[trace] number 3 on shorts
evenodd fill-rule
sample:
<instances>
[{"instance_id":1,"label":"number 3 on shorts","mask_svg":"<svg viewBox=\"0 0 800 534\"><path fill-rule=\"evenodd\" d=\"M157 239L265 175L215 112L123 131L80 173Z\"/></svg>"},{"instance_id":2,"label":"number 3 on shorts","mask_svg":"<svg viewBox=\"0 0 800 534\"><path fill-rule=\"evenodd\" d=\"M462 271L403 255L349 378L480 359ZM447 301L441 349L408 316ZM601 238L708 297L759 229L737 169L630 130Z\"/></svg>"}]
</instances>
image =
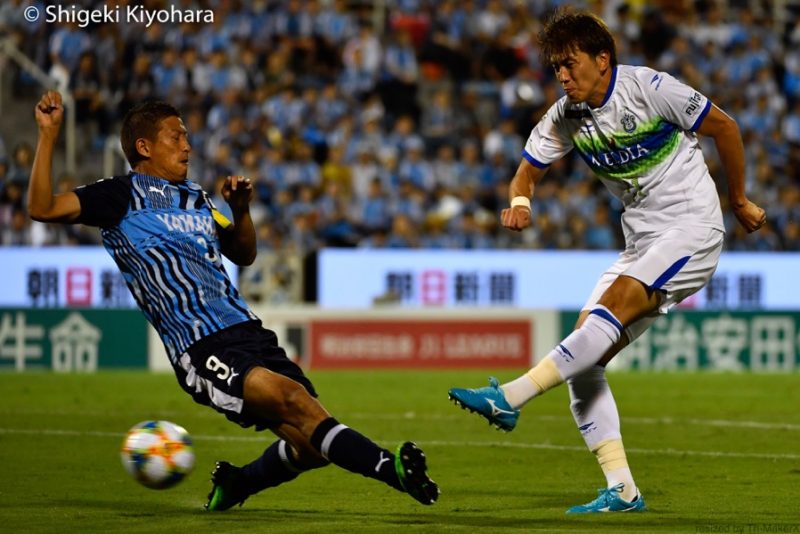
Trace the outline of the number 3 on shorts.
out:
<instances>
[{"instance_id":1,"label":"number 3 on shorts","mask_svg":"<svg viewBox=\"0 0 800 534\"><path fill-rule=\"evenodd\" d=\"M207 358L206 363L206 368L212 371L216 371L217 372L216 376L222 380L226 380L230 375L230 368L224 363L219 360L215 355L212 355Z\"/></svg>"}]
</instances>

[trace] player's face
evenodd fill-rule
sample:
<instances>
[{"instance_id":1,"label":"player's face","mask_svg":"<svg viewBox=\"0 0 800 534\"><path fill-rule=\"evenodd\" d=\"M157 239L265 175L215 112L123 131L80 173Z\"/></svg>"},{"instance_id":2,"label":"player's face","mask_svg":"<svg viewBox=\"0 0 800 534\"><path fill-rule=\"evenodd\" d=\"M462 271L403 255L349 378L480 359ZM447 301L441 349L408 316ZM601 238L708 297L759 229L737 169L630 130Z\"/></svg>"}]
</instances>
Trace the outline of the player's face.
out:
<instances>
[{"instance_id":1,"label":"player's face","mask_svg":"<svg viewBox=\"0 0 800 534\"><path fill-rule=\"evenodd\" d=\"M179 117L172 116L162 120L155 142L151 144L150 162L158 176L162 177L170 181L181 181L187 178L189 155L191 151L191 147L188 141L187 131L182 121Z\"/></svg>"},{"instance_id":2,"label":"player's face","mask_svg":"<svg viewBox=\"0 0 800 534\"><path fill-rule=\"evenodd\" d=\"M608 54L604 52L596 56L592 56L582 51L574 51L553 65L557 79L562 86L570 102L575 103L585 102L592 107L598 107L604 99L610 78L607 75L610 65L608 58Z\"/></svg>"}]
</instances>

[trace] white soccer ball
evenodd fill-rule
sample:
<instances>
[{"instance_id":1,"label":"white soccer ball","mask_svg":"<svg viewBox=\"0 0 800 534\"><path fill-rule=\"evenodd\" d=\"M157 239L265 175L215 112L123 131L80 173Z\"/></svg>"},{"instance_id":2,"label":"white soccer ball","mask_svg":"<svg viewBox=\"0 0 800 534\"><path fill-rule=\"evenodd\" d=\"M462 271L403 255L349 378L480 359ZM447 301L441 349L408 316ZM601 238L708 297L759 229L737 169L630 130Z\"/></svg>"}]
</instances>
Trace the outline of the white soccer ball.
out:
<instances>
[{"instance_id":1,"label":"white soccer ball","mask_svg":"<svg viewBox=\"0 0 800 534\"><path fill-rule=\"evenodd\" d=\"M195 458L191 437L183 427L167 421L144 421L131 428L126 435L121 451L121 460L127 472L136 480L146 487L154 489L165 489L173 486L185 478L194 467Z\"/></svg>"}]
</instances>

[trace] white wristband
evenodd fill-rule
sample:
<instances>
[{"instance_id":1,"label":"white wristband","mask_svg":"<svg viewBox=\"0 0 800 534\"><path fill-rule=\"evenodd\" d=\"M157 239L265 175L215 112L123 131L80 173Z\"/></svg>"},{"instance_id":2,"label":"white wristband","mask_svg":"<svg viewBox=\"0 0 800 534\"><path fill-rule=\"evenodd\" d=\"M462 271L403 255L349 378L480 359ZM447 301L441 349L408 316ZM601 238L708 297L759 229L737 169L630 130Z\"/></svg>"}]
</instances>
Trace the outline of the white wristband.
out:
<instances>
[{"instance_id":1,"label":"white wristband","mask_svg":"<svg viewBox=\"0 0 800 534\"><path fill-rule=\"evenodd\" d=\"M531 202L529 198L525 196L516 196L511 200L510 205L511 207L522 206L526 207L530 212L531 208Z\"/></svg>"}]
</instances>

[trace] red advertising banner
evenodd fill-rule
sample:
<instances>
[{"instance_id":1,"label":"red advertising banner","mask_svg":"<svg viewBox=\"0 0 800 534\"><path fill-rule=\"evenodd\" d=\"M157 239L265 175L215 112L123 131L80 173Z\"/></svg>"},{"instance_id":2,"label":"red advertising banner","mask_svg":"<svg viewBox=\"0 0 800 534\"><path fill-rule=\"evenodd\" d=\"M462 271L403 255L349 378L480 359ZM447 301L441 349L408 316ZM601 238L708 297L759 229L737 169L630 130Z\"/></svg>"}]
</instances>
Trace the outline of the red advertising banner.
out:
<instances>
[{"instance_id":1,"label":"red advertising banner","mask_svg":"<svg viewBox=\"0 0 800 534\"><path fill-rule=\"evenodd\" d=\"M310 353L310 367L321 369L348 368L476 368L527 367L532 362L532 320L527 320L374 320L352 319L348 320L312 320L309 325Z\"/></svg>"}]
</instances>

